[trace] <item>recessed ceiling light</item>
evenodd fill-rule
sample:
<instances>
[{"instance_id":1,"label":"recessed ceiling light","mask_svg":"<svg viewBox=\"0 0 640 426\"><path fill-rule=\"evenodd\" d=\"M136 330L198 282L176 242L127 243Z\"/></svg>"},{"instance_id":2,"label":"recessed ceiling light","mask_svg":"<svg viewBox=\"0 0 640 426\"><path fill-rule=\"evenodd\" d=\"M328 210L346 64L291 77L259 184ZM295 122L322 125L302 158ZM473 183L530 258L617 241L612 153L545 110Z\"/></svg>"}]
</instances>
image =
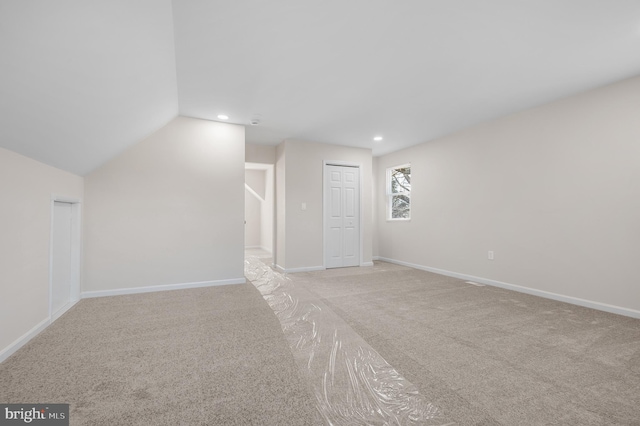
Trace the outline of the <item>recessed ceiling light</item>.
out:
<instances>
[{"instance_id":1,"label":"recessed ceiling light","mask_svg":"<svg viewBox=\"0 0 640 426\"><path fill-rule=\"evenodd\" d=\"M223 120L227 120L230 118L227 115L221 114L216 117L219 119Z\"/></svg>"},{"instance_id":2,"label":"recessed ceiling light","mask_svg":"<svg viewBox=\"0 0 640 426\"><path fill-rule=\"evenodd\" d=\"M379 141L383 140L383 137L381 136L376 136L372 139L375 141Z\"/></svg>"}]
</instances>

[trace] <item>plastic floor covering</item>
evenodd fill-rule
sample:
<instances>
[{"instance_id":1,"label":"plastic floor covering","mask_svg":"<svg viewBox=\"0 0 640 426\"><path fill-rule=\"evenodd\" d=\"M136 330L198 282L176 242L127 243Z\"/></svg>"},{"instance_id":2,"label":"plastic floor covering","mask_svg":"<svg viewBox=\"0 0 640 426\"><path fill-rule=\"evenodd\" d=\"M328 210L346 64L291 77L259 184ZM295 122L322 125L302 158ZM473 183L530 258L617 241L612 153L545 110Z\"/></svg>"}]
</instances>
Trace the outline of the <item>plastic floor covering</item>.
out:
<instances>
[{"instance_id":1,"label":"plastic floor covering","mask_svg":"<svg viewBox=\"0 0 640 426\"><path fill-rule=\"evenodd\" d=\"M317 402L316 407L327 425L413 425L442 426L456 424L443 417L441 411L420 394L417 388L404 378L336 314L318 299L285 275L275 272L257 257L248 257L245 261L245 275L261 293L278 318L295 359Z\"/></svg>"}]
</instances>

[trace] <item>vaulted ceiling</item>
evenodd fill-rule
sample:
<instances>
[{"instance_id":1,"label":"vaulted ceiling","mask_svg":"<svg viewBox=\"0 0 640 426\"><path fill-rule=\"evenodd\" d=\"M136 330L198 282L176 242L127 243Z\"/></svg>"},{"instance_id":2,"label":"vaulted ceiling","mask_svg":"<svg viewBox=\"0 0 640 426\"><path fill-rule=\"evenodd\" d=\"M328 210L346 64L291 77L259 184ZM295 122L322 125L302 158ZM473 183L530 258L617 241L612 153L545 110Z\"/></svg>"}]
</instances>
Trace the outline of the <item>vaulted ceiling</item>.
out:
<instances>
[{"instance_id":1,"label":"vaulted ceiling","mask_svg":"<svg viewBox=\"0 0 640 426\"><path fill-rule=\"evenodd\" d=\"M640 74L640 2L636 0L396 0L269 0L109 0L90 2L83 0L1 0L0 5L0 146L83 176L179 115L215 120L220 113L229 116L228 122L247 125L247 142L277 144L286 137L371 148L376 156L442 136L475 124ZM261 122L256 127L248 124L253 118ZM372 141L379 134L383 141Z\"/></svg>"}]
</instances>

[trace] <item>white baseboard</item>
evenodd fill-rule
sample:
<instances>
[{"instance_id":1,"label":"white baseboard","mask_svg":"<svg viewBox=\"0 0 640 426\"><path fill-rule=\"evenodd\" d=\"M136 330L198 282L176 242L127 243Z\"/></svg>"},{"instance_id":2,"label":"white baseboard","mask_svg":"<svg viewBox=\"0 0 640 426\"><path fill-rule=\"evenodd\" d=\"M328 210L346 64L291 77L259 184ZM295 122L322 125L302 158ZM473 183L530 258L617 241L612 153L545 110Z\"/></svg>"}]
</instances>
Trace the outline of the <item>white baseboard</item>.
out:
<instances>
[{"instance_id":1,"label":"white baseboard","mask_svg":"<svg viewBox=\"0 0 640 426\"><path fill-rule=\"evenodd\" d=\"M612 313L635 318L640 318L640 311L636 310L583 299L531 288L503 282L445 270L383 257L379 257L378 260L396 264L443 275L493 286L528 294L581 306Z\"/></svg>"},{"instance_id":2,"label":"white baseboard","mask_svg":"<svg viewBox=\"0 0 640 426\"><path fill-rule=\"evenodd\" d=\"M52 323L60 317L65 313L79 301L80 300L73 300L71 301L52 316L50 323Z\"/></svg>"},{"instance_id":3,"label":"white baseboard","mask_svg":"<svg viewBox=\"0 0 640 426\"><path fill-rule=\"evenodd\" d=\"M54 322L75 305L80 300L72 300L52 316L46 318L30 330L7 347L0 351L0 363L5 360L23 346Z\"/></svg>"},{"instance_id":4,"label":"white baseboard","mask_svg":"<svg viewBox=\"0 0 640 426\"><path fill-rule=\"evenodd\" d=\"M320 271L328 269L323 266L308 267L292 268L286 269L280 266L281 265L273 264L274 268L280 272L285 273L311 272L316 271ZM373 266L373 262L363 262L358 266L364 267Z\"/></svg>"},{"instance_id":5,"label":"white baseboard","mask_svg":"<svg viewBox=\"0 0 640 426\"><path fill-rule=\"evenodd\" d=\"M326 268L323 266L305 267L293 268L285 269L278 265L276 265L276 268L280 271L284 273L292 273L305 272L309 272L325 270Z\"/></svg>"},{"instance_id":6,"label":"white baseboard","mask_svg":"<svg viewBox=\"0 0 640 426\"><path fill-rule=\"evenodd\" d=\"M50 318L47 317L27 332L1 351L0 352L0 363L5 360L28 342L46 328L51 322Z\"/></svg>"},{"instance_id":7,"label":"white baseboard","mask_svg":"<svg viewBox=\"0 0 640 426\"><path fill-rule=\"evenodd\" d=\"M381 259L380 256L372 256L372 261L376 261Z\"/></svg>"},{"instance_id":8,"label":"white baseboard","mask_svg":"<svg viewBox=\"0 0 640 426\"><path fill-rule=\"evenodd\" d=\"M282 273L287 273L308 272L325 270L326 268L323 266L308 267L292 268L286 269L279 265L275 264L273 264L274 268L278 271Z\"/></svg>"},{"instance_id":9,"label":"white baseboard","mask_svg":"<svg viewBox=\"0 0 640 426\"><path fill-rule=\"evenodd\" d=\"M237 284L245 284L247 279L243 278L199 282L175 284L150 286L145 287L125 288L110 290L90 291L82 292L81 297L83 299L87 298L111 296L133 294L184 289Z\"/></svg>"}]
</instances>

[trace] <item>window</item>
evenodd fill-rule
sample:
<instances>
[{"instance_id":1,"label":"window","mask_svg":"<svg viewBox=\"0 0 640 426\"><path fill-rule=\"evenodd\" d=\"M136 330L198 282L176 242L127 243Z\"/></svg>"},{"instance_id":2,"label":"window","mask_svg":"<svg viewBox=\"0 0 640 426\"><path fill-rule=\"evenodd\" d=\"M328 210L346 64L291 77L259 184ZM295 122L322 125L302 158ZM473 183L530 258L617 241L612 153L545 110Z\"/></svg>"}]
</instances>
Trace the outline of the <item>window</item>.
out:
<instances>
[{"instance_id":1,"label":"window","mask_svg":"<svg viewBox=\"0 0 640 426\"><path fill-rule=\"evenodd\" d=\"M411 181L411 164L407 164L387 169L387 195L388 211L387 220L406 220L410 219L410 203Z\"/></svg>"}]
</instances>

